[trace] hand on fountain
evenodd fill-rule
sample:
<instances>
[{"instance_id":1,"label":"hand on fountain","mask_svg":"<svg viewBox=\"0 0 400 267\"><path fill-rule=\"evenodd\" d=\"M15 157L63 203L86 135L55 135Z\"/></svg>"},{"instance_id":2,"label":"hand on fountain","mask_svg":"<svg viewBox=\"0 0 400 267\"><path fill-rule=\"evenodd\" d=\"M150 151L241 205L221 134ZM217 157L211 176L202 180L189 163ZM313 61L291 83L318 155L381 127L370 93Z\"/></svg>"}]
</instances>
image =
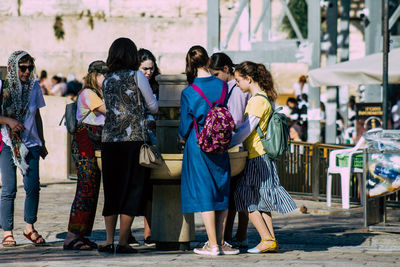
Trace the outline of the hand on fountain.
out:
<instances>
[{"instance_id":1,"label":"hand on fountain","mask_svg":"<svg viewBox=\"0 0 400 267\"><path fill-rule=\"evenodd\" d=\"M178 150L181 154L183 151L185 146L186 140L182 139L179 137L177 139L178 146Z\"/></svg>"}]
</instances>

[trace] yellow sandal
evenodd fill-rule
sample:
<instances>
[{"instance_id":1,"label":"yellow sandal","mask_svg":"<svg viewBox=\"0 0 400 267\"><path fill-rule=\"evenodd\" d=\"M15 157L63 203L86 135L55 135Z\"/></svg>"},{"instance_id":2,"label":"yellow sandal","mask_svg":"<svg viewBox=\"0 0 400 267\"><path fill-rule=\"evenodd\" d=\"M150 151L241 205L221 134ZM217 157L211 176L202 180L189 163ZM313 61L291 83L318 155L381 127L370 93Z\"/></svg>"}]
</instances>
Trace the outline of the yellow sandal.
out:
<instances>
[{"instance_id":1,"label":"yellow sandal","mask_svg":"<svg viewBox=\"0 0 400 267\"><path fill-rule=\"evenodd\" d=\"M267 239L263 239L260 241L266 243L268 241L273 241L272 245L270 246L266 249L261 251L262 253L269 252L278 252L279 248L277 240L273 238L269 238Z\"/></svg>"},{"instance_id":2,"label":"yellow sandal","mask_svg":"<svg viewBox=\"0 0 400 267\"><path fill-rule=\"evenodd\" d=\"M261 250L256 247L255 247L246 251L249 253L256 254L262 253L273 252L278 252L279 248L276 239L272 238L267 238L269 239L263 239L260 241L266 243L268 241L273 241L272 245L268 245L268 248L263 250Z\"/></svg>"}]
</instances>

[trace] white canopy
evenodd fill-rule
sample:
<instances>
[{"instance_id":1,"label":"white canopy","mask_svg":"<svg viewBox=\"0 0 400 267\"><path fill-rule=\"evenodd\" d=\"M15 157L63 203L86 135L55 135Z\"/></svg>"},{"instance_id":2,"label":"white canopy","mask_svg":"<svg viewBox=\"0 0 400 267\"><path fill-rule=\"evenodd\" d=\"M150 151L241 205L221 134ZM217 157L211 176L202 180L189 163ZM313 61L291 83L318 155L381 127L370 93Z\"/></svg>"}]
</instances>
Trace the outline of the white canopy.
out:
<instances>
[{"instance_id":1,"label":"white canopy","mask_svg":"<svg viewBox=\"0 0 400 267\"><path fill-rule=\"evenodd\" d=\"M382 84L383 60L383 53L376 53L359 59L348 61L309 71L309 80L311 85L315 87L324 86L334 86L356 84ZM389 51L389 84L400 84L400 47Z\"/></svg>"}]
</instances>

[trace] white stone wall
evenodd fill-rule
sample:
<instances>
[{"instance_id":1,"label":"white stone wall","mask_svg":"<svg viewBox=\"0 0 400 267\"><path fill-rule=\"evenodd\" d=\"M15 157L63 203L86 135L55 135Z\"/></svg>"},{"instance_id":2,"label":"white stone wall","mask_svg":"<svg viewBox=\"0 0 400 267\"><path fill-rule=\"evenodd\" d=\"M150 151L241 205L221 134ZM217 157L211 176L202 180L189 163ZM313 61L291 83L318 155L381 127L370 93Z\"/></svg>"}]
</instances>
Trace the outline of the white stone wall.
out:
<instances>
[{"instance_id":1,"label":"white stone wall","mask_svg":"<svg viewBox=\"0 0 400 267\"><path fill-rule=\"evenodd\" d=\"M17 0L1 0L0 9L0 27L1 31L0 46L0 65L5 65L9 56L14 50L21 49L26 50L36 58L37 72L45 68L50 76L61 72L65 75L71 72L76 73L79 79L84 75L90 62L99 59L106 60L108 50L112 42L117 38L122 36L131 38L139 48L143 47L152 50L158 59L159 66L163 73L180 73L184 71L184 58L187 51L194 44L206 45L207 36L206 27L206 13L207 5L206 0L193 1L185 0L152 0L148 1L126 0L23 0L19 9L22 16L18 16L18 9ZM65 40L57 40L54 35L53 26L56 14L62 14L65 33ZM94 29L92 30L88 24L88 18L84 15L80 20L78 14L88 9L93 13L102 11L106 14L105 21L94 17Z\"/></svg>"},{"instance_id":2,"label":"white stone wall","mask_svg":"<svg viewBox=\"0 0 400 267\"><path fill-rule=\"evenodd\" d=\"M162 73L167 74L175 74L184 72L185 64L185 53L193 45L207 46L207 0L150 0L146 1L132 0L22 0L19 9L17 4L19 0L0 0L0 28L1 32L0 45L0 65L5 65L9 56L14 50L21 49L26 50L36 58L37 72L46 69L49 75L75 73L79 79L85 75L90 62L99 59L106 60L108 50L112 42L117 38L122 36L131 38L137 46L149 49L155 54ZM222 0L220 9L221 15L221 42L225 39L236 13L236 8L231 8L234 1ZM300 73L304 73L304 66L299 66L294 68L286 68L284 75L279 74L276 80L279 88L290 90L291 85ZM65 40L57 40L54 35L53 26L56 14L62 14L65 33ZM84 15L80 20L78 14L88 9L93 13L104 11L106 21L94 17L94 29L89 28L88 19ZM253 15L251 23L254 28L261 13L261 1L252 1L251 11ZM236 29L227 48L235 51L238 47L238 34ZM279 17L279 8L274 7L273 22ZM261 41L260 30L256 39Z\"/></svg>"},{"instance_id":3,"label":"white stone wall","mask_svg":"<svg viewBox=\"0 0 400 267\"><path fill-rule=\"evenodd\" d=\"M138 0L21 0L20 10L21 16L54 16L58 14L73 15L81 13L84 10L90 9L92 13L103 11L109 17L170 17L168 18L181 17L205 16L207 9L207 0L198 0L194 1L188 0L150 0L146 1ZM0 7L0 16L18 16L18 0L2 0Z\"/></svg>"},{"instance_id":4,"label":"white stone wall","mask_svg":"<svg viewBox=\"0 0 400 267\"><path fill-rule=\"evenodd\" d=\"M65 40L56 40L52 27L55 18L49 17L38 17L34 19L27 17L10 17L4 21L0 21L0 27L8 38L0 38L0 62L6 63L9 56L14 50L21 49L29 51L35 57L38 70L45 69L51 74L73 72L84 75L88 65L91 61L99 59L106 60L108 50L112 42L117 38L122 36L131 38L139 48L144 47L151 50L159 60L159 64L163 73L181 73L184 69L184 57L188 49L194 44L206 45L206 27L200 27L194 32L193 27L206 24L206 18L194 18L190 20L183 18L173 20L166 18L152 18L152 23L144 23L145 19L137 18L108 18L107 22L95 20L95 29L91 30L84 19L78 21L76 17L64 17ZM177 33L187 38L180 38L171 32Z\"/></svg>"},{"instance_id":5,"label":"white stone wall","mask_svg":"<svg viewBox=\"0 0 400 267\"><path fill-rule=\"evenodd\" d=\"M57 181L66 179L69 171L69 154L70 146L68 133L64 125L59 126L59 123L64 114L66 104L71 102L71 100L65 97L45 96L45 100L46 106L40 110L43 122L44 132L44 136L46 143L46 147L49 153L45 160L41 159L40 162L40 177L43 182Z\"/></svg>"}]
</instances>

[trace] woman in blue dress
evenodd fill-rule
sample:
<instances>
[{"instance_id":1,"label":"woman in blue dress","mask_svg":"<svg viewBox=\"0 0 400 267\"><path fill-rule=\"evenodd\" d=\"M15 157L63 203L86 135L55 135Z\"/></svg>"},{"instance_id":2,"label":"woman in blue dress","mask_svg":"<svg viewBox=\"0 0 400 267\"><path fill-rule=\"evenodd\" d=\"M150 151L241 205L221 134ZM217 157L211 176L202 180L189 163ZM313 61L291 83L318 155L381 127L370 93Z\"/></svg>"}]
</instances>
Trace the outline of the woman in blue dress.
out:
<instances>
[{"instance_id":1,"label":"woman in blue dress","mask_svg":"<svg viewBox=\"0 0 400 267\"><path fill-rule=\"evenodd\" d=\"M193 117L199 126L199 133L204 125L205 118L210 108L206 101L193 88L191 84L197 85L204 93L208 100L212 103L220 98L223 87L223 81L210 74L208 68L209 62L209 58L205 49L200 46L193 46L188 52L186 56L186 73L189 86L181 92L181 110L179 132L181 142L185 142L181 180L181 185L182 213L188 213L201 212L208 236L208 242L206 242L203 248L195 248L194 253L205 255L238 254L239 250L230 248L232 247L224 241L224 227L226 223L229 196L230 174L230 165L228 153L209 153L203 152L197 144L197 138L193 123Z\"/></svg>"}]
</instances>

